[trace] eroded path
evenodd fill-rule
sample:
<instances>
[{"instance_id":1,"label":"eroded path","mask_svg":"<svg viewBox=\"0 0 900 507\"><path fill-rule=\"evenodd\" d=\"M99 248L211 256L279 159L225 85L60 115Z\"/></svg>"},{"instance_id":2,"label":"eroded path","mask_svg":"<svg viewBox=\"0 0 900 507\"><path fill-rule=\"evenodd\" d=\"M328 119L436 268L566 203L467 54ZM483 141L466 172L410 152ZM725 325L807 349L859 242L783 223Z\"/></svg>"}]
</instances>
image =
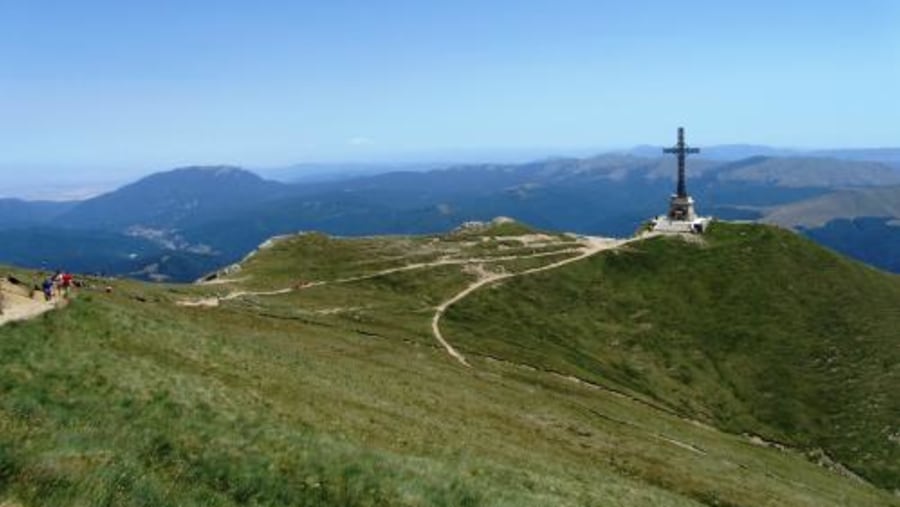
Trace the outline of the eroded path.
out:
<instances>
[{"instance_id":1,"label":"eroded path","mask_svg":"<svg viewBox=\"0 0 900 507\"><path fill-rule=\"evenodd\" d=\"M0 326L15 321L27 320L38 316L57 307L54 303L28 297L18 291L11 288L7 288L4 284L0 284L0 314Z\"/></svg>"},{"instance_id":2,"label":"eroded path","mask_svg":"<svg viewBox=\"0 0 900 507\"><path fill-rule=\"evenodd\" d=\"M630 242L649 237L651 235L646 234L628 239L620 239L596 237L581 237L580 246L529 254L483 257L443 258L430 262L414 263L360 275L327 281L315 281L280 289L260 291L236 290L225 295L178 301L179 306L214 307L223 302L247 296L278 296L318 286L341 284L371 279L397 273L436 267L455 265L465 266L478 275L476 280L461 291L437 306L431 322L432 334L448 354L464 366L471 367L465 357L451 345L441 332L440 321L447 309L479 289L497 282L508 279L556 269L588 258L600 252L617 248ZM485 264L564 255L575 254L570 257L541 266L516 272L494 272L484 269ZM225 284L239 281L245 278L238 278L230 280L219 280L217 284Z\"/></svg>"},{"instance_id":3,"label":"eroded path","mask_svg":"<svg viewBox=\"0 0 900 507\"><path fill-rule=\"evenodd\" d=\"M453 358L465 366L471 367L465 357L448 342L440 330L440 321L447 309L481 288L500 281L555 269L590 257L600 252L616 248L633 240L624 240L607 238L587 237L585 246L581 249L578 255L550 264L513 273L493 273L483 272L479 279L437 307L431 323L432 331L435 338ZM647 236L641 236L641 240Z\"/></svg>"},{"instance_id":4,"label":"eroded path","mask_svg":"<svg viewBox=\"0 0 900 507\"><path fill-rule=\"evenodd\" d=\"M325 281L314 281L286 288L261 291L252 291L240 290L231 292L223 296L214 296L206 298L181 300L176 303L181 306L196 307L216 307L223 301L228 301L247 296L273 296L282 295L314 287L329 285L343 284L372 279L398 273L429 268L453 265L474 265L482 263L494 263L563 255L568 254L583 254L585 248L568 248L530 254L499 256L475 258L444 258L431 262L415 263L355 276ZM204 285L215 284L220 285L241 281L247 278L236 278L232 279L218 280L214 282L204 282Z\"/></svg>"}]
</instances>

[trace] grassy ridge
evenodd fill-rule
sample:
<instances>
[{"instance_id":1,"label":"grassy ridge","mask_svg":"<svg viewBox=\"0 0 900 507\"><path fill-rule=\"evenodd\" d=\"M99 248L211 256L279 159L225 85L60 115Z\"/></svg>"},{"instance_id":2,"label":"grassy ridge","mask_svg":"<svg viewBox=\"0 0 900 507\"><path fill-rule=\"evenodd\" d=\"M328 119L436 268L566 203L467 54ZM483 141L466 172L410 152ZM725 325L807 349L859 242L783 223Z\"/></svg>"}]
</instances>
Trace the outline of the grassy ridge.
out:
<instances>
[{"instance_id":1,"label":"grassy ridge","mask_svg":"<svg viewBox=\"0 0 900 507\"><path fill-rule=\"evenodd\" d=\"M242 269L253 273L253 279L247 283L252 288L284 287L304 281L319 280L329 280L356 276L381 270L399 267L411 262L427 262L436 259L435 252L427 247L428 239L423 237L369 238L359 238L351 240L341 240L318 233L308 233L280 239L247 260ZM412 250L419 254L414 260L409 257Z\"/></svg>"},{"instance_id":2,"label":"grassy ridge","mask_svg":"<svg viewBox=\"0 0 900 507\"><path fill-rule=\"evenodd\" d=\"M0 328L0 500L29 505L490 505L604 506L793 505L804 506L899 505L889 494L829 472L792 452L779 452L604 390L504 361L471 357L471 371L452 361L429 335L433 307L474 279L460 266L438 266L274 296L244 296L211 308L184 308L173 303L187 295L229 290L226 286L171 287L116 281L112 294L84 291L72 305L33 321ZM391 246L392 240L326 240L329 256L309 250L323 238L305 237L279 250L264 250L240 274L239 288L272 288L315 271L323 278L419 261L422 249ZM442 254L465 255L467 246L453 240L411 239ZM497 263L512 271L534 266L531 259ZM483 257L484 241L471 245Z\"/></svg>"},{"instance_id":3,"label":"grassy ridge","mask_svg":"<svg viewBox=\"0 0 900 507\"><path fill-rule=\"evenodd\" d=\"M610 474L599 488L585 489L595 478L572 478L558 458L534 461L527 467L513 466L514 460L477 451L481 438L496 438L505 421L473 427L474 436L455 423L466 418L460 410L477 419L482 408L466 408L472 383L446 395L440 389L459 373L437 353L413 349L395 359L392 345L276 319L248 321L246 314L159 311L152 303L141 303L124 294L117 301L82 300L39 321L5 328L0 342L3 402L0 406L0 493L32 505L574 505L579 498L592 503L608 497L612 505L631 505L633 501L692 506L689 500ZM407 367L424 353L431 367L444 366L439 378L422 378L423 371ZM452 403L449 414L438 405L442 400ZM295 338L314 331L315 337Z\"/></svg>"},{"instance_id":4,"label":"grassy ridge","mask_svg":"<svg viewBox=\"0 0 900 507\"><path fill-rule=\"evenodd\" d=\"M656 238L555 271L509 281L499 287L475 294L448 311L448 337L464 350L505 357L603 382L612 382L651 396L687 414L695 414L733 432L759 433L771 439L807 448L820 448L875 483L890 488L900 487L900 447L896 443L900 374L896 329L900 329L900 279L830 253L791 233L770 227L717 224L702 244L689 244L673 238Z\"/></svg>"}]
</instances>

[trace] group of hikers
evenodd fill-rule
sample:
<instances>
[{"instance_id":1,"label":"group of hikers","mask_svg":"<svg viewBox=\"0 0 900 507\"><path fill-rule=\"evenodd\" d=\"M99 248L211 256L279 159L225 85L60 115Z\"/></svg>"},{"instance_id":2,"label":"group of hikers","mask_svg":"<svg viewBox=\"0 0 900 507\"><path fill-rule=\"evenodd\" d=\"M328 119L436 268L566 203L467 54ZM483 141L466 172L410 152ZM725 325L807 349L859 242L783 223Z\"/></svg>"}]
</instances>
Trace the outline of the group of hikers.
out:
<instances>
[{"instance_id":1,"label":"group of hikers","mask_svg":"<svg viewBox=\"0 0 900 507\"><path fill-rule=\"evenodd\" d=\"M8 296L12 295L34 300L42 297L45 302L49 303L54 302L63 303L71 297L76 289L88 289L92 287L83 279L78 279L71 273L60 269L51 274L46 271L33 273L30 282L14 274L10 273L4 276L0 275L0 317L12 304ZM111 293L113 289L111 285L106 285L105 293ZM6 504L0 503L0 507Z\"/></svg>"},{"instance_id":2,"label":"group of hikers","mask_svg":"<svg viewBox=\"0 0 900 507\"><path fill-rule=\"evenodd\" d=\"M33 299L39 292L42 293L45 301L49 302L56 298L68 299L74 287L80 287L81 283L75 280L74 276L70 273L58 269L54 274L45 278L41 284L34 283L29 291L29 285L14 275L10 274L0 280L0 315L3 315L6 304L6 291L17 292L23 296L29 296Z\"/></svg>"},{"instance_id":3,"label":"group of hikers","mask_svg":"<svg viewBox=\"0 0 900 507\"><path fill-rule=\"evenodd\" d=\"M40 287L46 301L51 301L55 297L69 298L71 289L77 285L72 274L68 272L57 270L53 275L45 278Z\"/></svg>"}]
</instances>

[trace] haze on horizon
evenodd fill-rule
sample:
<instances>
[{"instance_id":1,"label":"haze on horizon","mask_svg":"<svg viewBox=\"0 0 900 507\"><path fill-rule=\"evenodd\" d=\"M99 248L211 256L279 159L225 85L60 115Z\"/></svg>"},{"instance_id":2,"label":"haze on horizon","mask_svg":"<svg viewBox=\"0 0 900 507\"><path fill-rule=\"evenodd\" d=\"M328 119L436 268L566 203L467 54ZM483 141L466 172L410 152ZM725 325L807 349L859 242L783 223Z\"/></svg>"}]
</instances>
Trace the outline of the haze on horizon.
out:
<instances>
[{"instance_id":1,"label":"haze on horizon","mask_svg":"<svg viewBox=\"0 0 900 507\"><path fill-rule=\"evenodd\" d=\"M120 180L181 165L223 163L259 168L309 161L409 162L528 157L580 153L671 141L676 126L685 125L695 144L753 143L787 147L837 148L900 146L900 100L900 4L887 0L844 2L744 2L739 5L708 1L623 3L607 1L458 1L439 4L407 1L268 2L254 5L236 1L91 2L6 2L0 16L0 186Z\"/></svg>"}]
</instances>

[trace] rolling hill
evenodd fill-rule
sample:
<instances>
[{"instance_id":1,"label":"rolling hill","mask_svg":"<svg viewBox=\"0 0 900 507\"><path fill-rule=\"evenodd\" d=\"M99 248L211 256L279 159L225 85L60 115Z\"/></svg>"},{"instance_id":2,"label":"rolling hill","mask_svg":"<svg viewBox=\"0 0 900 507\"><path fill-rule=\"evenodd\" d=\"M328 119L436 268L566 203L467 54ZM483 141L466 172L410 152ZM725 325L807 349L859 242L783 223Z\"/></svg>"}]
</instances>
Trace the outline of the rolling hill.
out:
<instances>
[{"instance_id":1,"label":"rolling hill","mask_svg":"<svg viewBox=\"0 0 900 507\"><path fill-rule=\"evenodd\" d=\"M180 228L217 218L224 213L239 213L262 202L279 198L289 193L290 186L266 180L248 171L228 166L188 167L154 174L114 191L82 202L66 213L56 218L53 222L66 228L114 231L127 229L136 226L154 229Z\"/></svg>"},{"instance_id":2,"label":"rolling hill","mask_svg":"<svg viewBox=\"0 0 900 507\"><path fill-rule=\"evenodd\" d=\"M272 239L242 263L203 285L165 285L94 279L69 305L31 321L0 328L0 502L23 506L69 504L150 505L685 505L900 506L890 489L897 488L897 352L894 346L900 280L830 253L795 235L763 226L717 224L702 244L655 237L625 242L542 232L513 222L499 221L438 236L334 238L316 232Z\"/></svg>"},{"instance_id":3,"label":"rolling hill","mask_svg":"<svg viewBox=\"0 0 900 507\"><path fill-rule=\"evenodd\" d=\"M900 485L900 446L895 442L900 401L896 388L900 383L896 328L900 323L900 279L837 256L788 231L768 227L719 224L695 246L661 237L545 275L514 280L492 291L483 291L454 308L447 316L461 349L507 358L597 382L615 381L684 413L703 414L702 419L733 432L759 434L769 439L809 449L820 448L861 475L893 489Z\"/></svg>"},{"instance_id":4,"label":"rolling hill","mask_svg":"<svg viewBox=\"0 0 900 507\"><path fill-rule=\"evenodd\" d=\"M830 193L810 199L775 207L765 214L764 221L786 227L810 229L821 227L834 220L879 217L894 219L900 218L900 186L887 186L889 187L848 189Z\"/></svg>"},{"instance_id":5,"label":"rolling hill","mask_svg":"<svg viewBox=\"0 0 900 507\"><path fill-rule=\"evenodd\" d=\"M768 209L763 217L762 221L792 228L823 245L877 267L894 272L900 272L900 203L900 186L858 188L841 190Z\"/></svg>"},{"instance_id":6,"label":"rolling hill","mask_svg":"<svg viewBox=\"0 0 900 507\"><path fill-rule=\"evenodd\" d=\"M773 184L780 187L795 187L803 188L816 187L823 188L862 187L900 184L900 173L894 168L880 162L858 161L825 158L803 157L780 158L759 156L732 162L720 167L717 176L722 181L761 182Z\"/></svg>"}]
</instances>

